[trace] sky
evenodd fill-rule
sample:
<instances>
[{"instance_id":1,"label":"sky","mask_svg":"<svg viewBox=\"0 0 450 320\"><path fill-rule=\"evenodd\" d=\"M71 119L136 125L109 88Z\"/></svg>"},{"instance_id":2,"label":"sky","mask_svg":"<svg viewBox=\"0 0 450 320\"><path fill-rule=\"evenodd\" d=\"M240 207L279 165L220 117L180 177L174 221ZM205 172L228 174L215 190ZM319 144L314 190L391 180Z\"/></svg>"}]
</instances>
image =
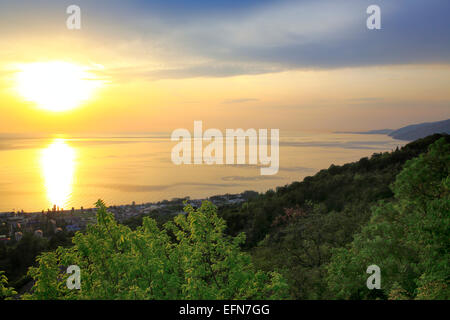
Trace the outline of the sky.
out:
<instances>
[{"instance_id":1,"label":"sky","mask_svg":"<svg viewBox=\"0 0 450 320\"><path fill-rule=\"evenodd\" d=\"M126 1L108 0L32 1L0 0L0 133L59 133L78 134L96 132L169 132L179 128L193 129L193 120L202 120L206 128L277 128L290 131L308 131L367 130L399 127L413 123L448 119L450 114L450 21L448 17L450 2L446 0L349 0L345 1L325 0L274 1L264 0L240 1ZM61 61L81 66L89 73L88 82L97 84L90 97L77 107L63 112L54 112L41 108L18 92L17 75L24 64ZM81 30L69 30L66 26L66 8L73 3L81 8ZM375 4L381 8L381 30L370 30L366 28L367 6ZM70 95L64 81L56 79L55 95Z\"/></svg>"}]
</instances>

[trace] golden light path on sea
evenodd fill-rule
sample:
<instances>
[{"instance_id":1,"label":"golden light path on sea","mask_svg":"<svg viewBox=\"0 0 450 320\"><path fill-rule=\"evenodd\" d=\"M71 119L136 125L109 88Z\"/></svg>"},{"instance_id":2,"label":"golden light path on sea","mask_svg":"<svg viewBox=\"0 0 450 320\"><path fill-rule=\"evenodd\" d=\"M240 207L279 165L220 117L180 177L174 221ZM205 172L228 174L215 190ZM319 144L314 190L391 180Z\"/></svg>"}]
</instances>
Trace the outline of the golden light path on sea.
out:
<instances>
[{"instance_id":1,"label":"golden light path on sea","mask_svg":"<svg viewBox=\"0 0 450 320\"><path fill-rule=\"evenodd\" d=\"M60 138L55 138L48 147L42 150L40 159L43 178L47 196L50 206L55 205L60 208L67 206L68 202L71 198L76 165L76 152L74 148L70 147L64 139Z\"/></svg>"}]
</instances>

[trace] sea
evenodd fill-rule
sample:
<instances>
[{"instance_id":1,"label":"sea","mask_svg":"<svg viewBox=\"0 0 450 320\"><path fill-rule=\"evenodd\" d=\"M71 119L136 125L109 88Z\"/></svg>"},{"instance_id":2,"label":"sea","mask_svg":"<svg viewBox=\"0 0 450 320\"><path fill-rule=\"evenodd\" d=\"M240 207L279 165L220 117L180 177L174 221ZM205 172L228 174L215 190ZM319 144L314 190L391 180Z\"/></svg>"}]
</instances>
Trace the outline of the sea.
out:
<instances>
[{"instance_id":1,"label":"sea","mask_svg":"<svg viewBox=\"0 0 450 320\"><path fill-rule=\"evenodd\" d=\"M0 135L0 212L11 212L15 211L38 212L55 206L65 210L82 207L91 208L98 199L103 199L107 205L137 204L180 198L188 196L192 199L202 199L215 195L232 194L250 190L261 192L304 179L333 164L340 165L358 160L363 157L369 157L374 153L389 152L408 143L382 134L362 134L319 132L280 132L279 147L279 172L274 175L261 175L260 166L247 164L234 165L174 164L171 158L172 149L179 142L171 141L169 133L121 134L78 136L59 135L43 137L16 135Z\"/></svg>"}]
</instances>

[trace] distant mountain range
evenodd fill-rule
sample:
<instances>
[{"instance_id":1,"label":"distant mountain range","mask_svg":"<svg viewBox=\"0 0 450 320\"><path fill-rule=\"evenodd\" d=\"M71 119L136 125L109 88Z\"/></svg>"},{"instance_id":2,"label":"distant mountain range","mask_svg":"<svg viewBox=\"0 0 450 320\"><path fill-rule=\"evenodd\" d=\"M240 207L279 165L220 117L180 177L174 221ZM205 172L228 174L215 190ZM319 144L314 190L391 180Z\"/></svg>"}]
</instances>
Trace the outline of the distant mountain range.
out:
<instances>
[{"instance_id":1,"label":"distant mountain range","mask_svg":"<svg viewBox=\"0 0 450 320\"><path fill-rule=\"evenodd\" d=\"M414 140L418 139L437 133L443 133L450 134L450 119L447 120L435 122L416 124L407 126L391 132L387 134L395 139L406 140Z\"/></svg>"},{"instance_id":2,"label":"distant mountain range","mask_svg":"<svg viewBox=\"0 0 450 320\"><path fill-rule=\"evenodd\" d=\"M374 130L359 132L336 132L339 133L364 134L385 134L390 136L395 139L402 140L410 141L419 139L433 134L440 133L450 134L450 119L436 122L423 123L406 126L396 130L392 129L388 129Z\"/></svg>"}]
</instances>

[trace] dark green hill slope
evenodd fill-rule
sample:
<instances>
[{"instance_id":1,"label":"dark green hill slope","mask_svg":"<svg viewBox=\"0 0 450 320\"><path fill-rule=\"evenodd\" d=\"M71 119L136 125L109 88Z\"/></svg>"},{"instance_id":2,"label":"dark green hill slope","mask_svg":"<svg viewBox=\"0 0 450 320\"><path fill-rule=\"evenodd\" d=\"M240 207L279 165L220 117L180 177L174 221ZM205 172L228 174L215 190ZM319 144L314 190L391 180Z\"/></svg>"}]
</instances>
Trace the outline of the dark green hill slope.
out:
<instances>
[{"instance_id":1,"label":"dark green hill slope","mask_svg":"<svg viewBox=\"0 0 450 320\"><path fill-rule=\"evenodd\" d=\"M401 149L390 152L374 154L369 158L363 158L356 162L338 166L333 165L304 180L269 191L240 206L222 208L221 213L228 225L228 232L234 235L240 232L245 232L247 236L246 248L251 251L254 261L258 268L269 271L274 270L279 271L288 279L292 297L296 299L314 299L333 298L328 289L326 266L330 261L334 249L343 247L352 242L354 237L368 222L372 214L371 209L379 200L392 201L394 195L390 187L403 168L406 161L427 152L429 146L442 137L450 144L450 136L436 134L408 144ZM375 299L377 291L373 292Z\"/></svg>"},{"instance_id":2,"label":"dark green hill slope","mask_svg":"<svg viewBox=\"0 0 450 320\"><path fill-rule=\"evenodd\" d=\"M411 159L427 151L429 145L444 136L450 142L450 135L436 134L410 143L399 149L392 152L374 153L370 158L366 157L356 162L339 166L331 165L328 169L324 169L313 176L307 177L301 182L297 182L271 190L242 205L222 208L221 213L228 223L229 233L234 234L244 231L247 235L247 247L252 247L262 240L271 229L272 224L276 218L284 214L285 209L312 203L321 206L324 212L342 211L346 208L357 207L361 210L360 214L364 215L373 203L381 199L389 199L394 195L389 187L407 160Z\"/></svg>"}]
</instances>

